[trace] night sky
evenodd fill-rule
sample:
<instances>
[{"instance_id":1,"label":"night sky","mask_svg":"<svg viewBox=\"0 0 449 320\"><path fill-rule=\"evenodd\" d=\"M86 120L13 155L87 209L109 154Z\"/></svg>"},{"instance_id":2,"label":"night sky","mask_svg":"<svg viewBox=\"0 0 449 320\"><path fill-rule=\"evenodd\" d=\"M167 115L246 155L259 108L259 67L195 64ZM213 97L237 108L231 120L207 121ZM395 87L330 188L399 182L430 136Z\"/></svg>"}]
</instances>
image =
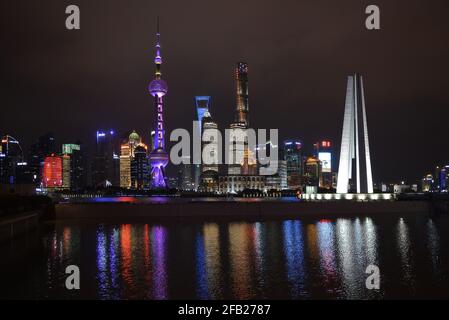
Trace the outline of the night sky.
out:
<instances>
[{"instance_id":1,"label":"night sky","mask_svg":"<svg viewBox=\"0 0 449 320\"><path fill-rule=\"evenodd\" d=\"M347 75L356 72L362 73L364 79L374 176L375 180L418 179L439 164L449 164L449 23L447 19L447 0L369 0L307 0L229 0L225 1L207 0L174 1L122 0L49 0L45 1L18 0L0 2L1 73L0 98L1 109L0 133L15 136L26 149L40 135L52 130L59 144L81 139L92 149L96 130L100 128L113 128L122 133L135 128L148 142L150 129L153 124L153 101L146 89L154 74L154 48L157 14L161 20L163 75L169 86L165 109L168 132L178 127L191 128L194 114L194 95L212 95L212 115L222 130L232 121L235 104L234 68L237 61L246 61L249 65L250 123L253 128L280 128L280 139L299 138L310 152L316 139L328 138L340 145ZM381 31L368 31L365 27L365 7L370 4L379 5L381 12ZM77 4L81 11L81 31L70 31L65 28L65 6Z\"/></svg>"}]
</instances>

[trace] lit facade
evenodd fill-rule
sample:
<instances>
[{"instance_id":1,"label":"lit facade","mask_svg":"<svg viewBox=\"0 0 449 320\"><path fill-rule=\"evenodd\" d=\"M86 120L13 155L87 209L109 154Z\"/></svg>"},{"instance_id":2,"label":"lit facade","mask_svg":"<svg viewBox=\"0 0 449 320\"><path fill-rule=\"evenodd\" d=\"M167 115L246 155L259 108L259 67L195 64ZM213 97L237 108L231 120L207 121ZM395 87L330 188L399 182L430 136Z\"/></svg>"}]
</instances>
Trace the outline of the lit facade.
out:
<instances>
[{"instance_id":1,"label":"lit facade","mask_svg":"<svg viewBox=\"0 0 449 320\"><path fill-rule=\"evenodd\" d=\"M128 189L133 188L143 188L143 186L148 187L149 176L149 172L148 168L149 164L147 157L147 146L143 143L141 138L139 134L134 130L121 145L120 160L120 187ZM144 171L147 176L145 178L146 183L141 182L143 178L140 177L141 171L140 169L142 165L145 165L145 169ZM138 169L134 168L133 170L133 164L136 159L136 152L138 152L139 158L138 160L139 164ZM135 178L138 173L139 178ZM143 159L141 158L143 153ZM144 151L142 154L142 149ZM133 173L135 174L133 177Z\"/></svg>"},{"instance_id":2,"label":"lit facade","mask_svg":"<svg viewBox=\"0 0 449 320\"><path fill-rule=\"evenodd\" d=\"M307 158L304 165L304 182L306 186L312 186L317 187L321 185L323 183L319 180L322 178L321 171L322 173L322 166L321 162L317 157L311 156L312 157L307 157Z\"/></svg>"},{"instance_id":3,"label":"lit facade","mask_svg":"<svg viewBox=\"0 0 449 320\"><path fill-rule=\"evenodd\" d=\"M86 186L86 170L85 161L86 161L83 149L80 142L73 144L62 144L62 156L69 156L70 160L70 187L69 187L71 191L79 191L83 190ZM67 178L64 180L67 181Z\"/></svg>"},{"instance_id":4,"label":"lit facade","mask_svg":"<svg viewBox=\"0 0 449 320\"><path fill-rule=\"evenodd\" d=\"M149 164L147 156L147 148L143 145L137 145L133 152L134 154L131 161L131 182L132 188L139 190L149 189L149 179L150 175L149 168Z\"/></svg>"},{"instance_id":5,"label":"lit facade","mask_svg":"<svg viewBox=\"0 0 449 320\"><path fill-rule=\"evenodd\" d=\"M431 192L433 188L434 182L434 180L432 174L427 174L422 180L422 191L425 192Z\"/></svg>"},{"instance_id":6,"label":"lit facade","mask_svg":"<svg viewBox=\"0 0 449 320\"><path fill-rule=\"evenodd\" d=\"M213 120L209 111L206 111L202 120L202 147L203 159L206 163L203 162L202 166L201 171L204 172L211 170L218 173L219 152L218 147L218 138L219 140L218 131L218 125Z\"/></svg>"},{"instance_id":7,"label":"lit facade","mask_svg":"<svg viewBox=\"0 0 449 320\"><path fill-rule=\"evenodd\" d=\"M43 167L42 184L44 188L51 189L58 188L62 188L63 184L63 161L61 156L57 156L53 154L53 155L45 157Z\"/></svg>"},{"instance_id":8,"label":"lit facade","mask_svg":"<svg viewBox=\"0 0 449 320\"><path fill-rule=\"evenodd\" d=\"M256 175L258 176L238 175L230 175L226 176L219 176L219 193L237 193L245 190L246 189L257 190L265 192L267 191L266 184L266 176L262 176Z\"/></svg>"},{"instance_id":9,"label":"lit facade","mask_svg":"<svg viewBox=\"0 0 449 320\"><path fill-rule=\"evenodd\" d=\"M120 160L120 187L123 188L131 188L131 149L129 145L129 143L125 143L121 145Z\"/></svg>"},{"instance_id":10,"label":"lit facade","mask_svg":"<svg viewBox=\"0 0 449 320\"><path fill-rule=\"evenodd\" d=\"M287 172L287 187L292 190L301 189L302 185L303 166L302 151L302 145L301 141L297 140L288 140L284 142L284 158L286 162Z\"/></svg>"},{"instance_id":11,"label":"lit facade","mask_svg":"<svg viewBox=\"0 0 449 320\"><path fill-rule=\"evenodd\" d=\"M332 142L329 140L323 140L314 144L315 151L315 155L321 162L321 175L319 179L320 183L319 187L326 189L333 189L333 163L332 165L333 159L333 155Z\"/></svg>"},{"instance_id":12,"label":"lit facade","mask_svg":"<svg viewBox=\"0 0 449 320\"><path fill-rule=\"evenodd\" d=\"M70 155L66 154L65 154L63 155L62 156L62 188L65 190L70 190L71 188L71 159Z\"/></svg>"},{"instance_id":13,"label":"lit facade","mask_svg":"<svg viewBox=\"0 0 449 320\"><path fill-rule=\"evenodd\" d=\"M234 122L230 126L231 131L230 133L231 137L230 140L239 142L243 145L240 148L243 149L242 156L242 160L235 158L239 152L239 148L236 143L231 143L229 147L230 154L236 161L228 165L228 175L241 175L256 174L251 166L256 162L256 160L253 153L249 152L248 148L249 148L245 130L249 128L249 104L248 81L248 64L244 62L238 62L235 70L236 92L236 105ZM257 166L255 170L257 171Z\"/></svg>"},{"instance_id":14,"label":"lit facade","mask_svg":"<svg viewBox=\"0 0 449 320\"><path fill-rule=\"evenodd\" d=\"M363 77L356 74L348 77L342 135L340 157L337 185L337 193L346 193L350 192L350 181L355 176L356 190L357 193L373 193L373 182L369 144L367 120L363 82ZM359 136L363 137L362 144L359 143ZM355 166L352 164L355 159ZM353 173L355 167L355 175Z\"/></svg>"}]
</instances>

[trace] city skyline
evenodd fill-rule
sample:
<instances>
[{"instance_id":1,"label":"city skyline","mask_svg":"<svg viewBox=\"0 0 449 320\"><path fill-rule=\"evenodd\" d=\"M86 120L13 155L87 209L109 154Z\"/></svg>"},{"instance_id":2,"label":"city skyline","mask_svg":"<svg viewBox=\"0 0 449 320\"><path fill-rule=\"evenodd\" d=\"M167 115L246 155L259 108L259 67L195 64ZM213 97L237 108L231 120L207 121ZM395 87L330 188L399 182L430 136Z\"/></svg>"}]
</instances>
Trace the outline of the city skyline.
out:
<instances>
[{"instance_id":1,"label":"city skyline","mask_svg":"<svg viewBox=\"0 0 449 320\"><path fill-rule=\"evenodd\" d=\"M302 311L302 301L435 300L449 299L449 142L447 131L449 108L447 1L435 0L430 4L417 0L334 1L248 0L171 2L167 1L80 0L76 1L19 1L2 3L0 12L3 71L0 76L0 266L1 300L130 300L169 301L154 304L157 312L181 318L253 317L279 318L280 312Z\"/></svg>"},{"instance_id":2,"label":"city skyline","mask_svg":"<svg viewBox=\"0 0 449 320\"><path fill-rule=\"evenodd\" d=\"M447 62L438 57L446 48L430 53L408 39L405 46L399 49L393 45L392 28L414 27L410 19L401 19L402 25L396 24L388 14L383 15L383 29L391 30L387 34L380 30L378 34L369 33L358 21L363 19L362 5L344 9L344 15L351 21L339 27L345 29L361 25L341 41L332 41L330 30L324 31L323 49L318 49L318 43L312 44L311 39L323 31L306 31L302 22L295 23L296 28L280 32L285 25L279 20L282 15L293 17L283 8L273 13L274 20L263 29L273 28L267 35L267 40L244 41L256 31L249 25L238 33L222 30L223 39L220 46L210 32L217 31L217 26L212 23L209 31L193 22L185 27L195 35L188 38L193 44L188 46L179 25L173 22L177 14L168 14L166 8L157 5L153 11L163 16L164 42L167 64L166 75L172 89L168 98L167 125L169 131L178 127L190 128L191 124L179 112L195 115L194 95L207 95L212 97L214 119L222 129L232 122L235 105L234 94L233 67L236 61L248 61L250 68L250 88L251 122L262 128L280 128L280 141L287 139L301 139L311 150L313 142L327 138L337 143L340 137L346 75L356 71L364 74L366 81L371 139L375 177L379 180L415 180L438 164L444 165L449 157L444 128L448 99L442 76ZM83 16L83 26L77 35L53 30L43 40L45 45L51 44L61 50L58 57L47 54L32 39L33 32L41 32L59 21L39 22L34 30L29 28L37 17L32 17L30 22L22 24L21 4L10 7L18 21L14 23L4 16L4 21L14 32L0 34L7 47L4 55L9 62L2 81L4 97L10 116L0 120L1 134L10 134L21 141L25 149L39 136L49 131L54 132L58 143L72 142L79 139L92 150L95 131L99 128L112 128L122 133L136 129L148 143L151 123L151 101L144 89L151 71L149 58L152 51L155 15L139 13L136 6L129 8L124 14L124 19L135 19L136 23L125 24L124 31L110 35L94 44L92 40L99 35L98 26L89 25L88 15ZM351 53L344 49L345 41L362 36L359 53ZM435 36L434 46L439 49L438 23L422 27ZM214 56L218 63L210 63L211 50L228 46L234 49ZM423 63L412 78L407 70L415 58ZM426 82L427 70L434 70L439 63L437 73L432 75L435 83ZM19 43L10 45L15 32L25 32ZM27 90L27 94L23 96L23 88L29 80L39 84ZM380 3L383 9L388 12L397 7L392 4ZM413 52L413 58L399 60L401 54ZM8 81L13 73L22 75L21 80ZM390 57L382 47L399 51ZM303 11L314 12L315 6L307 4ZM437 144L437 148L428 142L429 134ZM89 4L81 2L84 11L90 11ZM215 13L211 17L223 19L225 14ZM126 40L126 51L121 45L117 39ZM125 36L128 31L137 31L131 38ZM375 68L381 62L392 67ZM110 10L121 16L112 4ZM292 54L285 48L290 42ZM434 59L424 59L430 54L435 55ZM421 44L431 40L420 38ZM26 54L13 55L18 50ZM295 16L305 18L299 11ZM411 9L418 10L412 1ZM143 9L149 4L139 3ZM331 21L339 21L339 17L333 17ZM116 64L124 59L123 66ZM57 10L45 6L45 10ZM263 59L255 53L262 53ZM419 153L412 156L417 148Z\"/></svg>"}]
</instances>

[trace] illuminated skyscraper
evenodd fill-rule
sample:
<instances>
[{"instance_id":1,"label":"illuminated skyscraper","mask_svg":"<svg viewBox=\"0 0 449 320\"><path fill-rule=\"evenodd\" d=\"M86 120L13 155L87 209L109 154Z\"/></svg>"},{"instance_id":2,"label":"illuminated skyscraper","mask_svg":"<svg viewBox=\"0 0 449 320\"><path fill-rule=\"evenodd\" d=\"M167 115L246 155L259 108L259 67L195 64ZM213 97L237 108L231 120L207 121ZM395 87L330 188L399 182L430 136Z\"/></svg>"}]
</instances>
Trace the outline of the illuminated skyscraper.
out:
<instances>
[{"instance_id":1,"label":"illuminated skyscraper","mask_svg":"<svg viewBox=\"0 0 449 320\"><path fill-rule=\"evenodd\" d=\"M296 189L300 189L302 186L303 162L302 159L302 143L298 140L288 140L284 142L284 158L286 162L287 168L287 187L292 190Z\"/></svg>"},{"instance_id":2,"label":"illuminated skyscraper","mask_svg":"<svg viewBox=\"0 0 449 320\"><path fill-rule=\"evenodd\" d=\"M209 111L204 114L202 121L202 132L205 133L205 137L209 137L205 140L202 139L202 153L206 147L210 151L208 155L209 160L213 159L215 163L207 164L203 162L202 168L202 172L210 170L218 172L218 138L217 132L218 126L216 122L214 122Z\"/></svg>"},{"instance_id":3,"label":"illuminated skyscraper","mask_svg":"<svg viewBox=\"0 0 449 320\"><path fill-rule=\"evenodd\" d=\"M96 150L93 165L93 182L94 186L120 186L120 165L118 149L118 140L114 130L105 131L99 130L96 134Z\"/></svg>"},{"instance_id":4,"label":"illuminated skyscraper","mask_svg":"<svg viewBox=\"0 0 449 320\"><path fill-rule=\"evenodd\" d=\"M201 131L201 126L202 120L206 112L210 112L210 103L211 97L209 96L196 96L195 98L195 102L197 117L198 122L199 120L199 125L198 127L200 133Z\"/></svg>"},{"instance_id":5,"label":"illuminated skyscraper","mask_svg":"<svg viewBox=\"0 0 449 320\"><path fill-rule=\"evenodd\" d=\"M130 146L128 142L126 142L121 145L120 160L120 187L123 188L131 188L131 160L132 158L131 153Z\"/></svg>"},{"instance_id":6,"label":"illuminated skyscraper","mask_svg":"<svg viewBox=\"0 0 449 320\"><path fill-rule=\"evenodd\" d=\"M73 144L62 144L62 154L70 157L70 190L74 191L78 191L83 190L86 186L86 160L84 150L84 146L82 146L80 142Z\"/></svg>"},{"instance_id":7,"label":"illuminated skyscraper","mask_svg":"<svg viewBox=\"0 0 449 320\"><path fill-rule=\"evenodd\" d=\"M52 154L52 155L45 157L43 167L42 184L44 188L53 189L61 188L63 185L63 164L62 157Z\"/></svg>"},{"instance_id":8,"label":"illuminated skyscraper","mask_svg":"<svg viewBox=\"0 0 449 320\"><path fill-rule=\"evenodd\" d=\"M120 188L135 188L137 184L133 182L133 161L135 160L137 147L139 149L139 162L146 162L146 172L148 176L145 178L147 182L149 179L147 152L147 146L142 143L142 139L136 131L134 131L126 137L121 145L120 162ZM141 160L142 156L141 147L144 151L144 160ZM148 187L148 183L144 186Z\"/></svg>"},{"instance_id":9,"label":"illuminated skyscraper","mask_svg":"<svg viewBox=\"0 0 449 320\"><path fill-rule=\"evenodd\" d=\"M17 179L18 174L17 169L19 163L23 165L23 153L18 140L9 135L4 135L1 140L0 151L0 183L7 184L15 184Z\"/></svg>"},{"instance_id":10,"label":"illuminated skyscraper","mask_svg":"<svg viewBox=\"0 0 449 320\"><path fill-rule=\"evenodd\" d=\"M70 155L65 154L61 156L62 160L62 188L66 190L70 190L71 188L71 160Z\"/></svg>"},{"instance_id":11,"label":"illuminated skyscraper","mask_svg":"<svg viewBox=\"0 0 449 320\"><path fill-rule=\"evenodd\" d=\"M208 112L210 113L210 96L196 96L195 99L195 105L197 117L198 125L196 129L197 131L198 129L198 135L202 141L202 127L203 119L207 111ZM202 171L201 166L202 165L196 164L193 165L194 171L194 189L198 189L200 182L200 176Z\"/></svg>"},{"instance_id":12,"label":"illuminated skyscraper","mask_svg":"<svg viewBox=\"0 0 449 320\"><path fill-rule=\"evenodd\" d=\"M37 142L32 145L29 150L28 158L28 162L32 176L33 182L37 185L41 184L42 178L42 173L44 162L45 157L57 152L56 150L54 134L48 133L39 137Z\"/></svg>"},{"instance_id":13,"label":"illuminated skyscraper","mask_svg":"<svg viewBox=\"0 0 449 320\"><path fill-rule=\"evenodd\" d=\"M238 62L236 70L235 69L236 75L236 99L237 103L236 106L235 123L241 124L245 128L249 128L249 107L248 84L248 67L247 63L243 62Z\"/></svg>"},{"instance_id":14,"label":"illuminated skyscraper","mask_svg":"<svg viewBox=\"0 0 449 320\"><path fill-rule=\"evenodd\" d=\"M166 94L168 90L167 84L161 77L161 71L162 59L160 49L159 19L158 18L157 27L156 56L154 61L156 66L155 79L149 84L149 92L154 97L155 111L156 116L155 123L154 149L150 152L149 157L151 168L151 184L152 188L167 188L167 181L164 170L167 165L169 160L169 156L165 149L165 136L164 138L165 131L164 127L163 98Z\"/></svg>"},{"instance_id":15,"label":"illuminated skyscraper","mask_svg":"<svg viewBox=\"0 0 449 320\"><path fill-rule=\"evenodd\" d=\"M147 150L145 146L141 144L136 146L133 152L133 157L131 161L131 184L134 189L141 190L149 188L149 164L147 156Z\"/></svg>"},{"instance_id":16,"label":"illuminated skyscraper","mask_svg":"<svg viewBox=\"0 0 449 320\"><path fill-rule=\"evenodd\" d=\"M248 167L255 163L256 161L253 154L248 149L248 140L244 131L241 131L249 128L249 106L248 83L248 65L244 62L238 62L235 70L236 90L236 105L234 122L230 126L232 138L230 148L230 154L236 156L239 152L239 148L236 143L232 143L232 139L243 143L243 149L242 156L243 160L228 165L228 175L254 174L253 170ZM245 168L241 169L243 165Z\"/></svg>"},{"instance_id":17,"label":"illuminated skyscraper","mask_svg":"<svg viewBox=\"0 0 449 320\"><path fill-rule=\"evenodd\" d=\"M355 158L356 193L373 193L373 182L370 153L369 145L367 121L363 82L362 76L355 74L352 76L348 76L344 118L338 175L337 186L337 193L346 193L351 192L349 182L353 177L353 161ZM359 134L363 136L362 151L360 151Z\"/></svg>"},{"instance_id":18,"label":"illuminated skyscraper","mask_svg":"<svg viewBox=\"0 0 449 320\"><path fill-rule=\"evenodd\" d=\"M333 174L332 169L332 158L333 160L332 153L333 153L331 141L327 140L323 140L314 144L315 151L315 155L321 162L321 175L319 179L320 183L319 187L327 189L331 189L332 187Z\"/></svg>"},{"instance_id":19,"label":"illuminated skyscraper","mask_svg":"<svg viewBox=\"0 0 449 320\"><path fill-rule=\"evenodd\" d=\"M424 192L428 192L432 191L434 184L434 180L432 174L428 173L422 180L422 191Z\"/></svg>"},{"instance_id":20,"label":"illuminated skyscraper","mask_svg":"<svg viewBox=\"0 0 449 320\"><path fill-rule=\"evenodd\" d=\"M318 158L314 156L311 156L306 159L304 166L304 183L306 186L310 186L317 187L321 184L321 179L322 163Z\"/></svg>"}]
</instances>

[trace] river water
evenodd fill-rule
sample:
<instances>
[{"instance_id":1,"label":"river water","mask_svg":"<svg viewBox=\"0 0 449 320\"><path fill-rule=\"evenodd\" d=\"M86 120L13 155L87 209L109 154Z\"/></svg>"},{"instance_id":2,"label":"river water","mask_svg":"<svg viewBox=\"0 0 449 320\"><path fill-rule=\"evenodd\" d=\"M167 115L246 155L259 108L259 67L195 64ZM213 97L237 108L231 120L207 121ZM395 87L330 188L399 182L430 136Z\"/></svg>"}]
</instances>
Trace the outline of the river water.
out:
<instances>
[{"instance_id":1,"label":"river water","mask_svg":"<svg viewBox=\"0 0 449 320\"><path fill-rule=\"evenodd\" d=\"M60 222L48 223L37 233L1 246L0 298L65 299L303 299L374 299L397 298L449 298L449 216L407 215L384 215L370 217L326 219L308 219L250 222L196 222L180 224L142 222L126 224L87 222ZM65 290L65 267L76 264L80 269L80 290ZM366 282L368 275L365 271L369 265L379 266L380 274L380 289L366 289Z\"/></svg>"}]
</instances>

